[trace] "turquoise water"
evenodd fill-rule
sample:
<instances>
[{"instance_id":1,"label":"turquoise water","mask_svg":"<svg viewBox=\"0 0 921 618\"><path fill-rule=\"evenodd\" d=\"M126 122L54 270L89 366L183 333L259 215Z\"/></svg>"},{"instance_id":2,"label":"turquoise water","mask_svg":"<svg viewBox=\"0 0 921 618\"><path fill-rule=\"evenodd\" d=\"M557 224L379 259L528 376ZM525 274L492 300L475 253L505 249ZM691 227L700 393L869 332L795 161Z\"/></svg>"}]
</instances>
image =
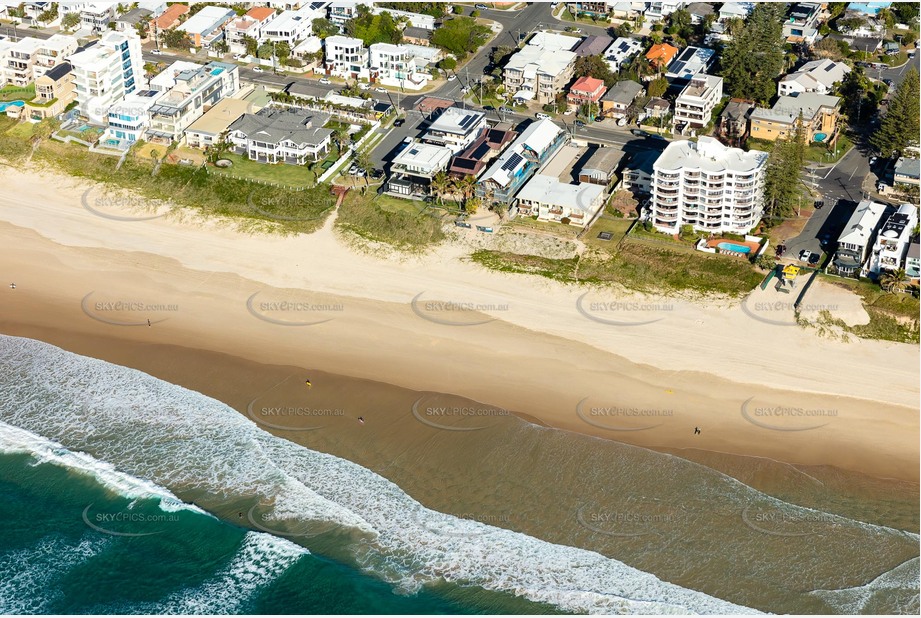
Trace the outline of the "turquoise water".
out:
<instances>
[{"instance_id":1,"label":"turquoise water","mask_svg":"<svg viewBox=\"0 0 921 618\"><path fill-rule=\"evenodd\" d=\"M823 133L816 133L814 136L814 141L817 142L822 142L826 139L827 135Z\"/></svg>"},{"instance_id":2,"label":"turquoise water","mask_svg":"<svg viewBox=\"0 0 921 618\"><path fill-rule=\"evenodd\" d=\"M730 242L721 242L716 246L721 249L730 251L734 251L746 254L751 252L751 248L745 245L741 245Z\"/></svg>"},{"instance_id":3,"label":"turquoise water","mask_svg":"<svg viewBox=\"0 0 921 618\"><path fill-rule=\"evenodd\" d=\"M211 75L214 76L221 74L224 70L223 68L217 68L212 70Z\"/></svg>"},{"instance_id":4,"label":"turquoise water","mask_svg":"<svg viewBox=\"0 0 921 618\"><path fill-rule=\"evenodd\" d=\"M6 111L8 107L13 106L22 108L25 104L25 102L21 100L18 100L10 102L0 102L0 114Z\"/></svg>"}]
</instances>

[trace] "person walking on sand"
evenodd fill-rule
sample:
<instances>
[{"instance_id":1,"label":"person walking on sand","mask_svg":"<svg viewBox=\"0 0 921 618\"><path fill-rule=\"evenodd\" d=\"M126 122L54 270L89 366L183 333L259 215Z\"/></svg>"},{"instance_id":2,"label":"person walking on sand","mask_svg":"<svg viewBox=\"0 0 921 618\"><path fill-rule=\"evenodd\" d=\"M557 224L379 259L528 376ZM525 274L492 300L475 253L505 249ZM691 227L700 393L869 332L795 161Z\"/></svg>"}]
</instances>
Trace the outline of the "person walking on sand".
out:
<instances>
[{"instance_id":1,"label":"person walking on sand","mask_svg":"<svg viewBox=\"0 0 921 618\"><path fill-rule=\"evenodd\" d=\"M151 327L152 325L150 319L147 319L147 323L148 327Z\"/></svg>"},{"instance_id":2,"label":"person walking on sand","mask_svg":"<svg viewBox=\"0 0 921 618\"><path fill-rule=\"evenodd\" d=\"M362 416L359 416L357 420L358 420L359 423L363 425L364 424L364 420Z\"/></svg>"},{"instance_id":3,"label":"person walking on sand","mask_svg":"<svg viewBox=\"0 0 921 618\"><path fill-rule=\"evenodd\" d=\"M699 427L695 427L694 430L694 434L697 435L701 434L701 431Z\"/></svg>"}]
</instances>

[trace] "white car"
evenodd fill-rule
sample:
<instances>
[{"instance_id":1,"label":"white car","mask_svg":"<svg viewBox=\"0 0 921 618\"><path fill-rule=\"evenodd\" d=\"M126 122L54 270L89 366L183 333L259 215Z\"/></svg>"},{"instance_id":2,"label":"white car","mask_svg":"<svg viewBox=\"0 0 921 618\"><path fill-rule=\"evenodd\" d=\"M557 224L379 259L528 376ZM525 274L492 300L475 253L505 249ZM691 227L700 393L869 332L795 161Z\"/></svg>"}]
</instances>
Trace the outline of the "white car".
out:
<instances>
[{"instance_id":1,"label":"white car","mask_svg":"<svg viewBox=\"0 0 921 618\"><path fill-rule=\"evenodd\" d=\"M329 85L333 82L327 78L321 78L319 81L320 84Z\"/></svg>"},{"instance_id":2,"label":"white car","mask_svg":"<svg viewBox=\"0 0 921 618\"><path fill-rule=\"evenodd\" d=\"M547 114L538 112L540 113L536 113L536 118L539 119L549 119L552 117Z\"/></svg>"},{"instance_id":3,"label":"white car","mask_svg":"<svg viewBox=\"0 0 921 618\"><path fill-rule=\"evenodd\" d=\"M359 89L363 91L367 91L370 90L370 86L368 84L364 83L359 83L358 85Z\"/></svg>"},{"instance_id":4,"label":"white car","mask_svg":"<svg viewBox=\"0 0 921 618\"><path fill-rule=\"evenodd\" d=\"M452 74L447 77L447 81L452 81L456 80L456 76L453 74Z\"/></svg>"},{"instance_id":5,"label":"white car","mask_svg":"<svg viewBox=\"0 0 921 618\"><path fill-rule=\"evenodd\" d=\"M465 94L469 93L470 89L469 87L463 87L460 92L463 94Z\"/></svg>"},{"instance_id":6,"label":"white car","mask_svg":"<svg viewBox=\"0 0 921 618\"><path fill-rule=\"evenodd\" d=\"M381 93L387 93L388 91L387 89L382 87L379 87L375 89L376 92Z\"/></svg>"},{"instance_id":7,"label":"white car","mask_svg":"<svg viewBox=\"0 0 921 618\"><path fill-rule=\"evenodd\" d=\"M257 66L252 68L253 71L259 73L264 72L264 70L260 67Z\"/></svg>"},{"instance_id":8,"label":"white car","mask_svg":"<svg viewBox=\"0 0 921 618\"><path fill-rule=\"evenodd\" d=\"M616 124L620 127L626 126L627 122L627 118L625 117L621 117L623 118L618 119Z\"/></svg>"},{"instance_id":9,"label":"white car","mask_svg":"<svg viewBox=\"0 0 921 618\"><path fill-rule=\"evenodd\" d=\"M570 109L567 109L564 113L563 111L563 115L568 116L574 114L574 110Z\"/></svg>"}]
</instances>

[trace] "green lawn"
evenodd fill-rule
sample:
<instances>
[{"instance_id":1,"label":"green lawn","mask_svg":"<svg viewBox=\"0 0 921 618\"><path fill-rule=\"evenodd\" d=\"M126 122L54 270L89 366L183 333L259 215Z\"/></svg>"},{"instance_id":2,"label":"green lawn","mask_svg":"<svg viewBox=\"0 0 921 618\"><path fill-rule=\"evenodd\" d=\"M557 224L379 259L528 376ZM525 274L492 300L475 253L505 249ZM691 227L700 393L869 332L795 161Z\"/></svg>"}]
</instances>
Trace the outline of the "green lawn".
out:
<instances>
[{"instance_id":1,"label":"green lawn","mask_svg":"<svg viewBox=\"0 0 921 618\"><path fill-rule=\"evenodd\" d=\"M575 17L568 8L560 13L560 19L569 22L601 27L606 27L610 25L610 20L594 20L590 17L582 16Z\"/></svg>"},{"instance_id":2,"label":"green lawn","mask_svg":"<svg viewBox=\"0 0 921 618\"><path fill-rule=\"evenodd\" d=\"M244 156L226 152L222 157L232 161L233 165L229 168L209 167L209 172L216 174L229 175L240 178L290 187L310 187L314 185L316 177L306 166L301 166L282 164L276 164L272 165L249 160Z\"/></svg>"},{"instance_id":3,"label":"green lawn","mask_svg":"<svg viewBox=\"0 0 921 618\"><path fill-rule=\"evenodd\" d=\"M35 96L35 85L32 83L25 87L21 87L10 85L0 88L0 101L12 101L16 100L31 101Z\"/></svg>"},{"instance_id":4,"label":"green lawn","mask_svg":"<svg viewBox=\"0 0 921 618\"><path fill-rule=\"evenodd\" d=\"M814 144L809 146L806 151L806 160L820 163L825 162L835 162L839 160L848 152L853 148L853 142L844 134L842 133L838 136L835 148L837 155L829 150L824 144Z\"/></svg>"},{"instance_id":5,"label":"green lawn","mask_svg":"<svg viewBox=\"0 0 921 618\"><path fill-rule=\"evenodd\" d=\"M606 252L613 253L634 220L625 218L614 218L607 216L601 216L595 222L582 239L589 246L606 251ZM605 241L598 238L598 234L602 232L609 232L613 235L611 241Z\"/></svg>"}]
</instances>

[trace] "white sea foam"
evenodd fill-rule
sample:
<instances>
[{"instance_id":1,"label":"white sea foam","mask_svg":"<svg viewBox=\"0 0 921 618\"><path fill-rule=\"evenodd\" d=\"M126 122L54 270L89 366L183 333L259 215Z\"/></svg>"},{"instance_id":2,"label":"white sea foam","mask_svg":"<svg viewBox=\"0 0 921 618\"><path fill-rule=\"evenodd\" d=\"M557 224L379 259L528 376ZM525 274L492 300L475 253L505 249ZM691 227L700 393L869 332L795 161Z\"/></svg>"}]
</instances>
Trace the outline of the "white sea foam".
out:
<instances>
[{"instance_id":1,"label":"white sea foam","mask_svg":"<svg viewBox=\"0 0 921 618\"><path fill-rule=\"evenodd\" d=\"M174 490L192 489L233 498L256 496L279 519L329 523L360 533L355 546L355 561L367 570L409 592L439 580L507 592L535 601L551 603L567 611L592 613L749 613L753 610L672 584L595 552L550 543L519 533L430 511L404 493L397 485L352 462L306 449L266 433L249 420L218 401L133 370L71 354L39 342L0 335L0 420L58 441L72 449L85 450L134 476Z\"/></svg>"},{"instance_id":2,"label":"white sea foam","mask_svg":"<svg viewBox=\"0 0 921 618\"><path fill-rule=\"evenodd\" d=\"M837 590L818 590L811 593L835 607L840 614L893 614L918 615L920 610L918 581L919 575L919 558L913 558L884 573L865 585ZM892 598L908 599L902 606L892 607L887 605L887 601ZM904 593L896 596L890 595L883 601L876 596L883 591L897 591Z\"/></svg>"}]
</instances>

